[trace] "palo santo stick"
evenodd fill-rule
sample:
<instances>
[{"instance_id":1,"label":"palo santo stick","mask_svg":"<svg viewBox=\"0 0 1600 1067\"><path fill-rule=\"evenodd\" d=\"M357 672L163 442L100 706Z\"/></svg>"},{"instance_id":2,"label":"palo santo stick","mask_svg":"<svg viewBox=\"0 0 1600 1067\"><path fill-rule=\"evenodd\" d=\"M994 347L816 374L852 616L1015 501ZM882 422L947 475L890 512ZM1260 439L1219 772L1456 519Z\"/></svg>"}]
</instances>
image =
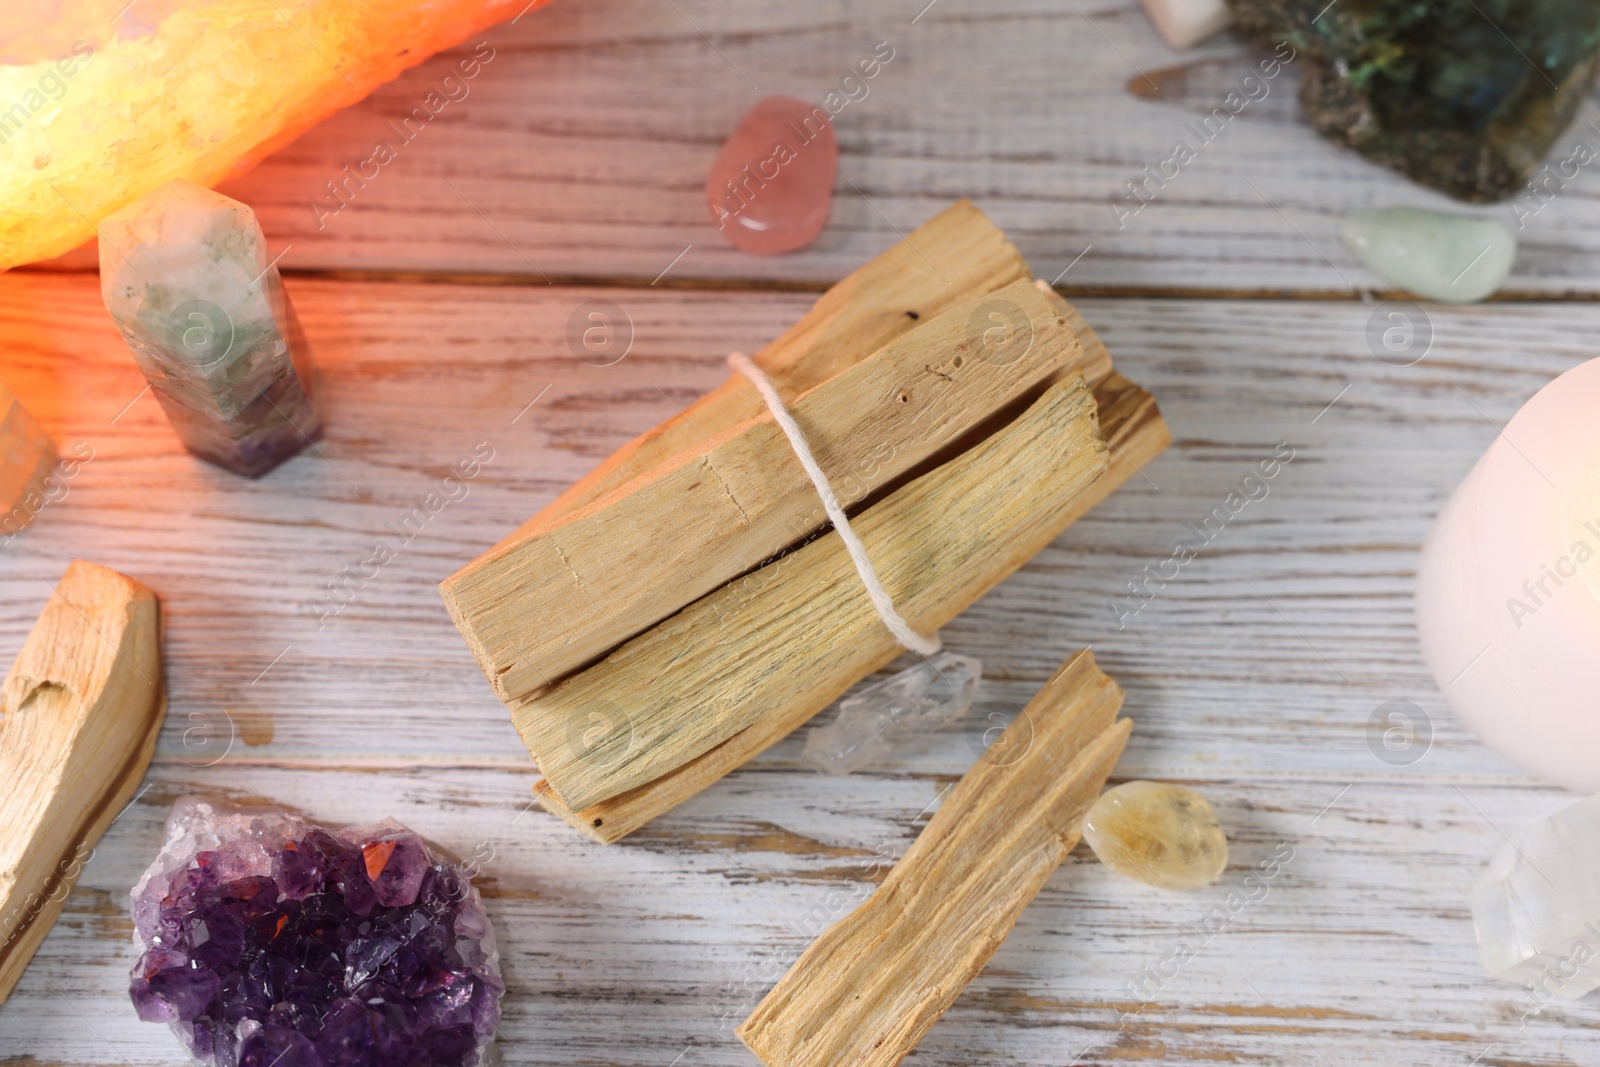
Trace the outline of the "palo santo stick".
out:
<instances>
[{"instance_id":1,"label":"palo santo stick","mask_svg":"<svg viewBox=\"0 0 1600 1067\"><path fill-rule=\"evenodd\" d=\"M754 583L725 586L630 641L604 660L513 711L514 724L557 795L568 807L584 808L666 775L767 715L785 716L798 706L807 718L901 651L873 607L838 534L832 532L763 569L772 571ZM1080 379L1053 386L1010 426L896 491L851 521L897 609L916 631L932 633L1048 543L1087 486L1107 471L1107 445L1097 426L1094 399ZM595 731L595 713L620 728Z\"/></svg>"},{"instance_id":2,"label":"palo santo stick","mask_svg":"<svg viewBox=\"0 0 1600 1067\"><path fill-rule=\"evenodd\" d=\"M829 697L771 712L711 750L653 781L578 811L564 805L542 778L532 787L541 806L601 843L613 843L682 803L791 733L833 698ZM1171 442L1170 434L1151 395L1115 372L1095 390L1101 428L1111 447L1110 471L1081 492L1059 524L1063 529L1133 476L1136 470L1152 460ZM891 649L872 669L886 665L899 650ZM606 726L605 714L592 724Z\"/></svg>"},{"instance_id":3,"label":"palo santo stick","mask_svg":"<svg viewBox=\"0 0 1600 1067\"><path fill-rule=\"evenodd\" d=\"M770 413L765 412L683 453L545 529L480 556L439 586L451 615L501 699L511 703L533 694L812 533L827 522L815 490ZM1080 371L1098 379L1110 372L1109 361L1087 369L1078 338L1058 309L1064 305L1023 280L998 291L952 308L800 396L789 408L847 508L940 451L1051 375ZM560 768L545 770L559 784Z\"/></svg>"},{"instance_id":4,"label":"palo santo stick","mask_svg":"<svg viewBox=\"0 0 1600 1067\"><path fill-rule=\"evenodd\" d=\"M830 288L795 325L751 358L767 373L786 400L812 388L925 321L954 306L1031 276L1027 262L1005 236L971 202L960 200ZM747 379L735 375L674 417L627 443L501 542L510 542L608 493L702 440L760 414L765 407Z\"/></svg>"},{"instance_id":5,"label":"palo santo stick","mask_svg":"<svg viewBox=\"0 0 1600 1067\"><path fill-rule=\"evenodd\" d=\"M129 800L150 759L164 712L157 599L146 587L112 570L77 560L69 566L0 688L0 905L0 926L6 938L0 949L0 1002L7 996L58 915L95 843Z\"/></svg>"},{"instance_id":6,"label":"palo santo stick","mask_svg":"<svg viewBox=\"0 0 1600 1067\"><path fill-rule=\"evenodd\" d=\"M1078 841L1083 813L1094 802L1121 753L1132 723L1114 721L1123 693L1084 650L1063 665L1002 736L990 755L973 766L869 900L821 935L735 1032L768 1067L895 1067L997 950L1024 908Z\"/></svg>"}]
</instances>

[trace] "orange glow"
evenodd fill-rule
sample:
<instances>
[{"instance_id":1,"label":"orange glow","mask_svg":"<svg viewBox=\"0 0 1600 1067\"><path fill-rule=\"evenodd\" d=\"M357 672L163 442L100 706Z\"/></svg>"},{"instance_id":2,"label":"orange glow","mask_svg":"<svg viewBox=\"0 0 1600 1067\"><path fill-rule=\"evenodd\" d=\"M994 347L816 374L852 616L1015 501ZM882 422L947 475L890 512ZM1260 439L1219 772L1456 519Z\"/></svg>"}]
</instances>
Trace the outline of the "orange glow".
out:
<instances>
[{"instance_id":1,"label":"orange glow","mask_svg":"<svg viewBox=\"0 0 1600 1067\"><path fill-rule=\"evenodd\" d=\"M376 880L385 868L397 846L397 842L392 840L377 842L372 842L363 846L363 855L365 866L369 879Z\"/></svg>"},{"instance_id":2,"label":"orange glow","mask_svg":"<svg viewBox=\"0 0 1600 1067\"><path fill-rule=\"evenodd\" d=\"M30 414L4 384L0 382L0 540L14 534L29 524L47 500L46 480L58 461L55 445Z\"/></svg>"},{"instance_id":3,"label":"orange glow","mask_svg":"<svg viewBox=\"0 0 1600 1067\"><path fill-rule=\"evenodd\" d=\"M546 0L133 0L11 0L0 20L0 176L0 269L62 254L89 240L102 216L179 176L209 187L244 171L318 122L438 52Z\"/></svg>"}]
</instances>

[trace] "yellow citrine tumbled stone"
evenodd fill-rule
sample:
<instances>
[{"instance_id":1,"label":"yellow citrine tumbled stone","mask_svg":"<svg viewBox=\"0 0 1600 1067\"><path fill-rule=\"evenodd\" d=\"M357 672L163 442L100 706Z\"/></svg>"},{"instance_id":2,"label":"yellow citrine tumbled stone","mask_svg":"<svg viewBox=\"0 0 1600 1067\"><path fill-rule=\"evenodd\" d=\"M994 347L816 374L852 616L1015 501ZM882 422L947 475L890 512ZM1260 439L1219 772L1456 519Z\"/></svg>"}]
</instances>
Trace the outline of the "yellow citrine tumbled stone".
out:
<instances>
[{"instance_id":1,"label":"yellow citrine tumbled stone","mask_svg":"<svg viewBox=\"0 0 1600 1067\"><path fill-rule=\"evenodd\" d=\"M135 0L8 0L0 14L0 269L62 254L93 237L103 216L179 177L208 187L246 169L317 123L435 53L548 0Z\"/></svg>"},{"instance_id":2,"label":"yellow citrine tumbled stone","mask_svg":"<svg viewBox=\"0 0 1600 1067\"><path fill-rule=\"evenodd\" d=\"M1198 793L1183 786L1147 781L1130 781L1104 792L1085 817L1084 836L1101 862L1118 873L1166 889L1194 888L1215 882L1227 865L1228 849L1226 837L1208 802Z\"/></svg>"}]
</instances>

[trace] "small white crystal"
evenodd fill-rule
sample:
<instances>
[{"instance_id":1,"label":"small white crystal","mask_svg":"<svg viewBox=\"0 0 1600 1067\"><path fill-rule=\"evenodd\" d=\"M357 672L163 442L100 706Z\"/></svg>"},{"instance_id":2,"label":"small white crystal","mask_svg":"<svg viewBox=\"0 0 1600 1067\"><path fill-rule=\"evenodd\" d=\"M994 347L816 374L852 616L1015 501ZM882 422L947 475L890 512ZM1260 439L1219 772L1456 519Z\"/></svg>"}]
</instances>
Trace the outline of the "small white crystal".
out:
<instances>
[{"instance_id":1,"label":"small white crystal","mask_svg":"<svg viewBox=\"0 0 1600 1067\"><path fill-rule=\"evenodd\" d=\"M1229 24L1231 16L1223 0L1141 0L1146 16L1169 46L1176 50L1184 50L1215 34Z\"/></svg>"},{"instance_id":2,"label":"small white crystal","mask_svg":"<svg viewBox=\"0 0 1600 1067\"><path fill-rule=\"evenodd\" d=\"M964 715L972 705L983 668L979 659L945 651L841 700L838 717L828 725L811 728L801 759L807 764L826 773L848 773L887 753L896 745Z\"/></svg>"},{"instance_id":3,"label":"small white crystal","mask_svg":"<svg viewBox=\"0 0 1600 1067\"><path fill-rule=\"evenodd\" d=\"M1598 795L1576 803L1518 832L1500 849L1475 887L1472 903L1474 924L1484 966L1489 976L1525 984L1542 995L1574 999L1600 986L1600 799Z\"/></svg>"}]
</instances>

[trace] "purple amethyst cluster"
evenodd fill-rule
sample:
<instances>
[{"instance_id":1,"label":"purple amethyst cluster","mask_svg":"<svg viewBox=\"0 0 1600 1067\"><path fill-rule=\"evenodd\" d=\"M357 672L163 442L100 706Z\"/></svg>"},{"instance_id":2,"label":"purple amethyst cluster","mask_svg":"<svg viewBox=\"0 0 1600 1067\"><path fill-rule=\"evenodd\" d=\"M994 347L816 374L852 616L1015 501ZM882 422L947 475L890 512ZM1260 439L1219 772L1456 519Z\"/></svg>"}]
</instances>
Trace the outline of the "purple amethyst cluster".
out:
<instances>
[{"instance_id":1,"label":"purple amethyst cluster","mask_svg":"<svg viewBox=\"0 0 1600 1067\"><path fill-rule=\"evenodd\" d=\"M435 859L422 839L391 820L373 827L330 831L286 815L225 811L205 798L188 797L177 802L168 821L166 846L133 890L135 941L142 954L131 976L131 997L142 1020L170 1023L199 1062L220 1067L468 1067L478 1063L498 1026L502 982L493 932L467 871Z\"/></svg>"}]
</instances>

